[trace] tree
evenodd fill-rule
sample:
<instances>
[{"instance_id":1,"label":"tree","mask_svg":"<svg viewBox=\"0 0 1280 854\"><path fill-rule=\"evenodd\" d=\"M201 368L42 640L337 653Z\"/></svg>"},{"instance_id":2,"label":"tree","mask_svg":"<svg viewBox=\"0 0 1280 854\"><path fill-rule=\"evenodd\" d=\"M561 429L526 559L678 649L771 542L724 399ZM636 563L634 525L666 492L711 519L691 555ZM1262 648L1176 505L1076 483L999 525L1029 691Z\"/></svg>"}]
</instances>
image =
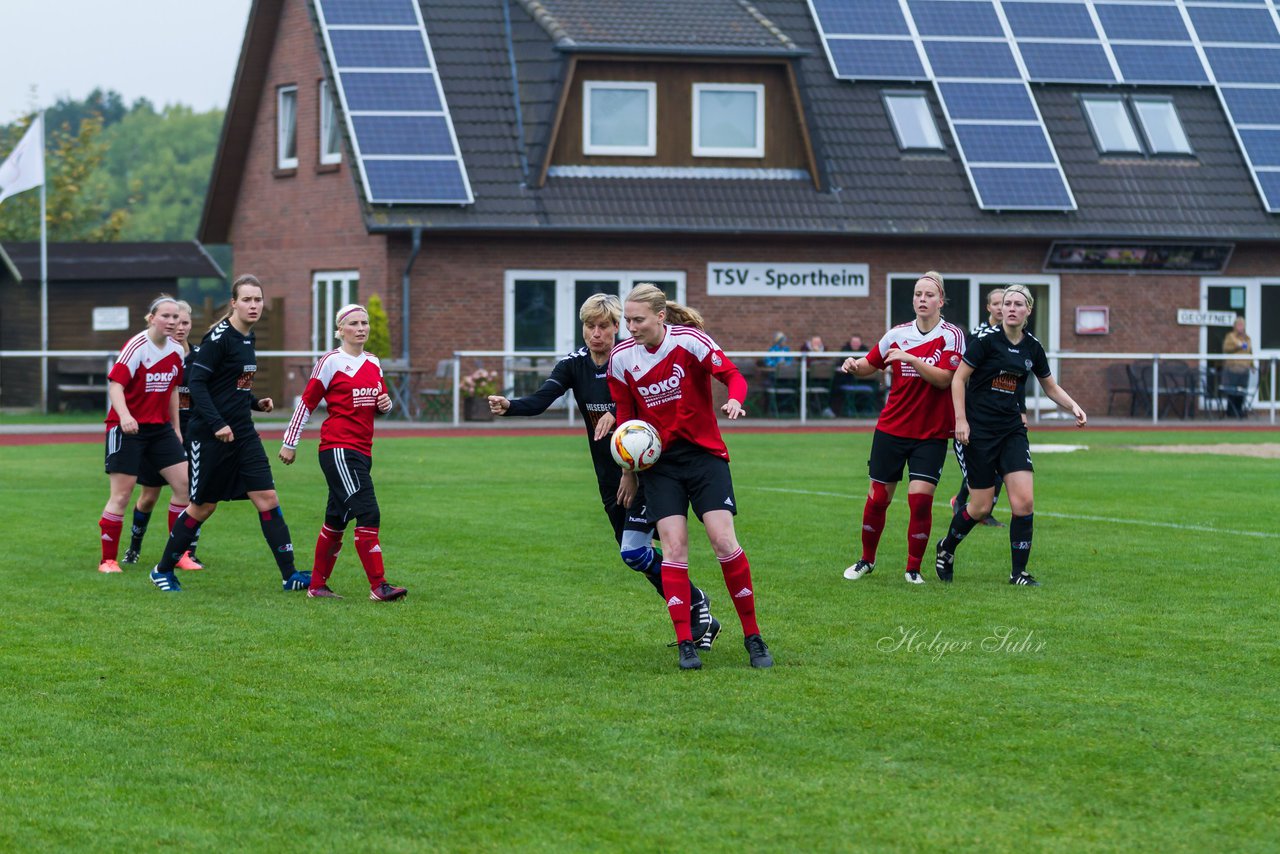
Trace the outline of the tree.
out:
<instances>
[{"instance_id":1,"label":"tree","mask_svg":"<svg viewBox=\"0 0 1280 854\"><path fill-rule=\"evenodd\" d=\"M107 150L104 163L111 206L128 208L131 216L120 233L123 240L191 240L196 236L224 115L220 109L198 114L187 106L168 106L159 114L147 103L139 102L121 121L106 131Z\"/></svg>"},{"instance_id":2,"label":"tree","mask_svg":"<svg viewBox=\"0 0 1280 854\"><path fill-rule=\"evenodd\" d=\"M370 327L369 334L366 343L366 350L382 359L388 358L391 354L391 344L388 315L379 296L375 294L370 296L367 305Z\"/></svg>"},{"instance_id":3,"label":"tree","mask_svg":"<svg viewBox=\"0 0 1280 854\"><path fill-rule=\"evenodd\" d=\"M68 128L46 128L46 218L49 241L110 241L117 240L128 218L127 210L109 205L106 183L100 169L105 153L105 145L101 138L103 123L99 116L88 116L81 121L77 133L71 133ZM0 243L11 241L33 241L39 238L39 192L32 190L6 200L0 208ZM0 133L0 151L6 156L30 124L33 118L8 127L8 133Z\"/></svg>"}]
</instances>

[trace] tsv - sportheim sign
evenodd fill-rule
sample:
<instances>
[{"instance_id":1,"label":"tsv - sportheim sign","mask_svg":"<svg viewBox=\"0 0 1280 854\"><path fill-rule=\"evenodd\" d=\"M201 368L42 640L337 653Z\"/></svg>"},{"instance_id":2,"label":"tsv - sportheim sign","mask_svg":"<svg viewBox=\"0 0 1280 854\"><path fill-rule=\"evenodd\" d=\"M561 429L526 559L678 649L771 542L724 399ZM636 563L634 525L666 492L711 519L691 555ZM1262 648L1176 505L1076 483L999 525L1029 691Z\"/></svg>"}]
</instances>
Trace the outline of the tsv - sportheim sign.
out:
<instances>
[{"instance_id":1,"label":"tsv - sportheim sign","mask_svg":"<svg viewBox=\"0 0 1280 854\"><path fill-rule=\"evenodd\" d=\"M712 296L788 296L869 297L869 264L823 264L732 262L707 262L707 293Z\"/></svg>"}]
</instances>

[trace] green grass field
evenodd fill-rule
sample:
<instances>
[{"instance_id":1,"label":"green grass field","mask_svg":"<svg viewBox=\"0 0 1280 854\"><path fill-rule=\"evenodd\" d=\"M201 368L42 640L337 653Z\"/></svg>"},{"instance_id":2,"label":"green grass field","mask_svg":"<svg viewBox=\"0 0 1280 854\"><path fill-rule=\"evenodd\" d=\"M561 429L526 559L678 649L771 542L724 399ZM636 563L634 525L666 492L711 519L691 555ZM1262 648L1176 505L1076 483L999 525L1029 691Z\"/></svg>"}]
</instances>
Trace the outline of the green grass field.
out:
<instances>
[{"instance_id":1,"label":"green grass field","mask_svg":"<svg viewBox=\"0 0 1280 854\"><path fill-rule=\"evenodd\" d=\"M618 561L580 436L383 439L375 450L388 578L411 589L403 604L370 603L349 536L331 585L349 598L330 603L285 593L248 504L224 505L206 527L200 549L209 571L182 574L182 595L154 591L140 567L115 577L97 574L97 518L106 495L99 444L0 448L3 474L0 749L0 850L41 850L927 850L1276 850L1280 753L1277 743L1278 460L1136 453L1134 443L1266 442L1277 434L1033 433L1034 442L1088 442L1090 451L1037 455L1037 525L1031 566L1044 588L1007 586L1008 532L979 527L959 551L955 584L904 584L906 501L894 501L875 574L853 583L840 573L856 556L869 434L730 434L741 538L752 563L762 627L778 662L771 671L751 671L718 569L697 526L690 564L726 628L699 673L678 672L667 613L649 586ZM275 471L301 565L308 565L324 503L323 483L310 438L296 466ZM158 520L143 555L153 562L163 544ZM948 520L942 496L935 508L935 540ZM956 486L952 459L942 492Z\"/></svg>"}]
</instances>

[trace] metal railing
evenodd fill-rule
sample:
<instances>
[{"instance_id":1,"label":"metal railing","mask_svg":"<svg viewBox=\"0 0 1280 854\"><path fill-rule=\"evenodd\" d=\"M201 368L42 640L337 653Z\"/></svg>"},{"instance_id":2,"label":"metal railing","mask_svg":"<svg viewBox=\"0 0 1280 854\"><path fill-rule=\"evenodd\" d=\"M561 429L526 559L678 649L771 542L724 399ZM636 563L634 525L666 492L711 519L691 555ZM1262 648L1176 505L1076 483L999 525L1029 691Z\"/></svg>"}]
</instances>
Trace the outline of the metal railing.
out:
<instances>
[{"instance_id":1,"label":"metal railing","mask_svg":"<svg viewBox=\"0 0 1280 854\"><path fill-rule=\"evenodd\" d=\"M1062 362L1149 362L1151 366L1150 388L1141 390L1142 395L1150 394L1151 424L1160 423L1162 384L1160 380L1161 364L1171 362L1197 362L1200 366L1227 361L1251 361L1259 379L1267 378L1268 399L1254 402L1253 409L1267 409L1269 423L1276 424L1279 407L1277 381L1280 377L1280 356L1268 355L1245 359L1238 355L1191 353L1078 353L1061 351L1047 354L1055 377L1060 377ZM463 410L461 388L464 361L502 360L503 391L511 392L516 375L529 369L515 367L516 360L546 360L552 364L564 354L550 351L466 350L453 352L449 381L452 424L461 424ZM825 360L841 362L852 354L845 352L802 353L761 350L726 351L727 356L740 366L755 365L756 360L775 358L788 360L798 365L798 380L796 388L797 418L803 424L812 419L809 409L811 367L814 361ZM388 360L385 364L389 388L404 416L416 417L420 412L413 376L423 371L411 371ZM0 359L99 358L103 360L105 374L114 363L119 351L93 350L0 350ZM1030 381L1028 408L1034 422L1053 418L1056 404L1044 397L1038 382ZM259 358L296 358L317 359L327 351L293 350L258 351ZM566 421L572 425L576 420L576 409L571 392L565 396Z\"/></svg>"}]
</instances>

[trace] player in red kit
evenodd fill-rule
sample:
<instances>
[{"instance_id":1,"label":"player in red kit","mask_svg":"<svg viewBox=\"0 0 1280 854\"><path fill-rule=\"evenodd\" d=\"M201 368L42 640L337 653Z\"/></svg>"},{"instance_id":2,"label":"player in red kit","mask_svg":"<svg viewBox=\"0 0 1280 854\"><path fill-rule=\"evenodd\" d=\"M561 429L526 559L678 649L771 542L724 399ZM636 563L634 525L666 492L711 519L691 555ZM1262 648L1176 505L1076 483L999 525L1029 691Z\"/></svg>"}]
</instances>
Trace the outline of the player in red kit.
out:
<instances>
[{"instance_id":1,"label":"player in red kit","mask_svg":"<svg viewBox=\"0 0 1280 854\"><path fill-rule=\"evenodd\" d=\"M131 543L120 562L128 566L139 562L143 541L154 507L158 503L162 489L167 482L150 463L144 460L137 479L141 491L134 508L131 529ZM191 356L191 351L187 341L192 326L191 307L186 301L178 300L179 319L171 338L184 352L184 375ZM188 426L190 411L188 390L181 375L176 390L178 401L178 428L185 447L188 436ZM177 568L185 570L199 570L205 567L195 558L196 544L194 540L191 547L176 564ZM170 501L168 509L168 529L172 527L186 503ZM188 496L181 496L184 502Z\"/></svg>"},{"instance_id":2,"label":"player in red kit","mask_svg":"<svg viewBox=\"0 0 1280 854\"><path fill-rule=\"evenodd\" d=\"M843 572L846 579L857 580L873 571L888 508L906 465L908 472L908 503L909 507L908 550L905 579L914 584L924 583L920 568L932 527L932 500L945 462L947 441L954 433L955 421L949 384L965 353L965 332L942 319L945 291L941 274L931 271L918 279L912 294L916 320L891 328L864 358L847 358L840 370L861 377L869 377L879 369L893 372L889 397L879 417L868 462L870 486L862 517L862 557Z\"/></svg>"},{"instance_id":3,"label":"player in red kit","mask_svg":"<svg viewBox=\"0 0 1280 854\"><path fill-rule=\"evenodd\" d=\"M166 295L153 302L146 313L147 328L127 341L109 374L105 469L110 479L110 495L99 522L101 549L100 573L117 573L122 571L117 561L123 526L123 516L144 463L148 463L172 488L171 516L177 517L188 503L188 479L185 453L173 423L177 420L178 400L174 391L182 371L183 350L170 337L175 331L179 318L179 303Z\"/></svg>"},{"instance_id":4,"label":"player in red kit","mask_svg":"<svg viewBox=\"0 0 1280 854\"><path fill-rule=\"evenodd\" d=\"M704 526L723 573L725 583L742 625L745 643L752 667L770 667L774 663L757 625L754 592L748 560L736 538L733 521L737 508L728 464L729 456L718 427L710 382L713 376L728 387L729 400L720 408L731 420L742 416L747 387L744 377L703 329L702 318L696 311L667 300L662 290L651 284L640 284L625 298L624 317L632 338L614 348L609 360L608 381L619 424L637 418L652 424L660 433L664 452L653 467L640 473L649 517L655 520L664 551L661 569L663 592L674 625L681 669L700 669L701 661L691 634L687 512L691 507ZM624 476L619 487L618 504L631 506L637 484L635 478Z\"/></svg>"},{"instance_id":5,"label":"player in red kit","mask_svg":"<svg viewBox=\"0 0 1280 854\"><path fill-rule=\"evenodd\" d=\"M391 601L403 598L408 590L386 582L379 536L380 514L371 475L375 413L388 413L393 405L386 388L378 358L364 350L369 331L369 319L365 307L353 304L340 308L335 317L336 335L342 345L319 359L285 432L279 459L287 465L292 465L304 426L321 400L327 404L328 414L321 428L320 463L330 490L324 520L318 537L308 593L309 598L340 598L327 584L342 546L343 534L349 520L355 517L354 542L371 588L370 598L376 601Z\"/></svg>"}]
</instances>

